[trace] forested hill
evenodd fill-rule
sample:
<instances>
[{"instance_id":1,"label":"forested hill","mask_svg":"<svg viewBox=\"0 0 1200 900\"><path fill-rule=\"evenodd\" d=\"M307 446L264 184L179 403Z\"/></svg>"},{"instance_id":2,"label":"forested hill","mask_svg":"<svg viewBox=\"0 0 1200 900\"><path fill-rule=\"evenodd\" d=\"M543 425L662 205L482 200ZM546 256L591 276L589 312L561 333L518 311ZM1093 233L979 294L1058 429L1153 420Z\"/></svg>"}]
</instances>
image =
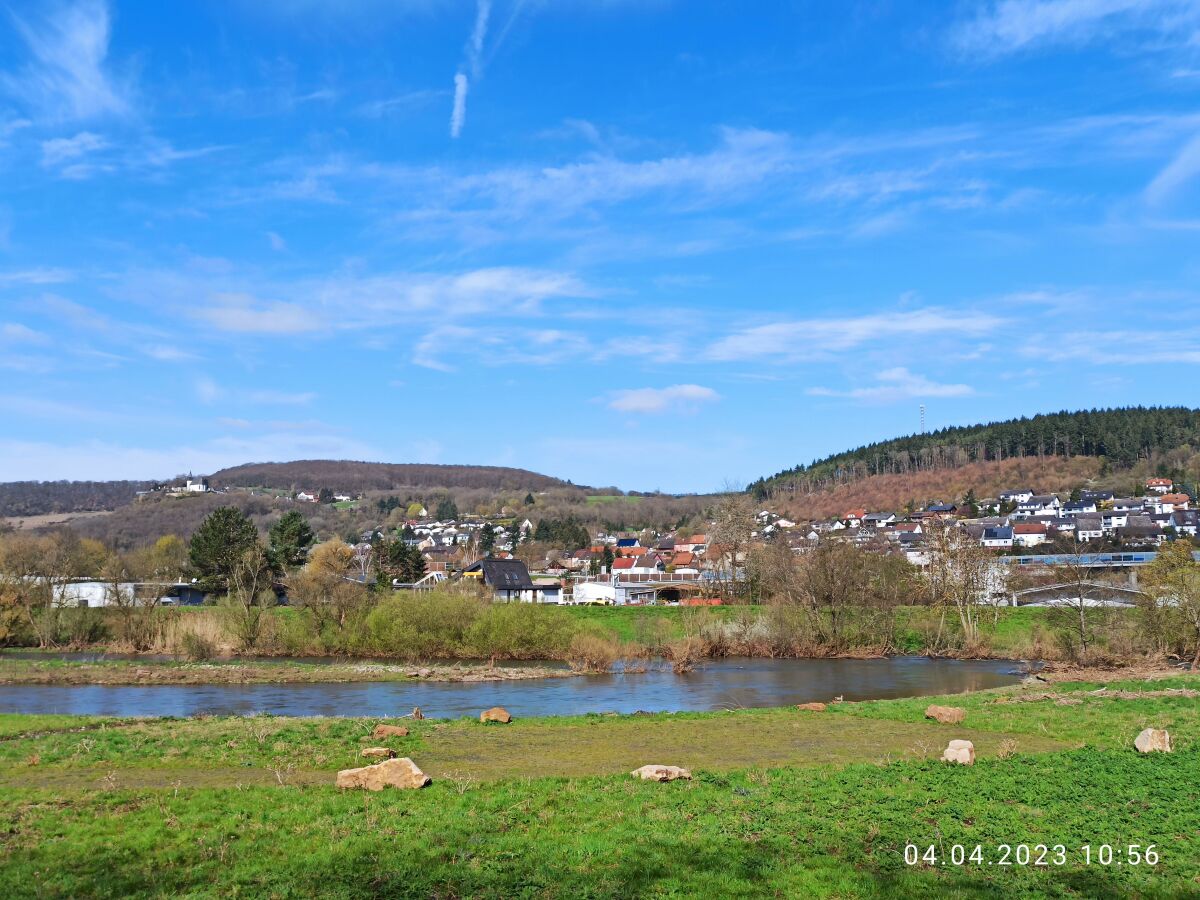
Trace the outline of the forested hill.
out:
<instances>
[{"instance_id":1,"label":"forested hill","mask_svg":"<svg viewBox=\"0 0 1200 900\"><path fill-rule=\"evenodd\" d=\"M150 489L156 483L148 481L56 481L52 482L22 481L0 483L0 517L17 517L114 509L131 502L139 491Z\"/></svg>"},{"instance_id":2,"label":"forested hill","mask_svg":"<svg viewBox=\"0 0 1200 900\"><path fill-rule=\"evenodd\" d=\"M568 486L563 480L521 469L489 466L379 463L337 460L302 460L282 463L253 463L220 470L209 477L212 488L237 487L263 487L283 490L328 488L334 491L396 490L406 488L472 488L498 490L540 490Z\"/></svg>"},{"instance_id":3,"label":"forested hill","mask_svg":"<svg viewBox=\"0 0 1200 900\"><path fill-rule=\"evenodd\" d=\"M950 428L874 443L790 469L751 484L750 490L759 495L768 494L777 484L801 482L810 487L873 475L896 474L940 468L956 468L972 462L1036 456L1101 457L1111 468L1129 468L1139 461L1187 447L1200 448L1200 410L1178 407L1131 407L1070 412L1066 411L985 424Z\"/></svg>"}]
</instances>

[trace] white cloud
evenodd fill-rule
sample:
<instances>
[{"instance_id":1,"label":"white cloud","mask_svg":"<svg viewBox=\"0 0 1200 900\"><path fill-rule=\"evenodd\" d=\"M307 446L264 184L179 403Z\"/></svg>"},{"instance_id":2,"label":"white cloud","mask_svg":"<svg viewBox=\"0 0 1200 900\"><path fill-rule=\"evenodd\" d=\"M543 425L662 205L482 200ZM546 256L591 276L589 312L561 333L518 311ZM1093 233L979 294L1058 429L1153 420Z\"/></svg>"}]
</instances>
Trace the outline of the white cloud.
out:
<instances>
[{"instance_id":1,"label":"white cloud","mask_svg":"<svg viewBox=\"0 0 1200 900\"><path fill-rule=\"evenodd\" d=\"M0 439L0 481L78 479L136 479L169 478L184 472L208 473L250 461L282 461L300 459L379 459L385 457L377 447L342 435L310 427L301 430L280 428L275 431L215 435L176 446L158 447L132 446L97 440L74 443L37 442Z\"/></svg>"},{"instance_id":2,"label":"white cloud","mask_svg":"<svg viewBox=\"0 0 1200 900\"><path fill-rule=\"evenodd\" d=\"M72 273L64 269L41 267L30 269L6 272L0 272L0 287L9 284L34 285L55 284L69 282L74 278Z\"/></svg>"},{"instance_id":3,"label":"white cloud","mask_svg":"<svg viewBox=\"0 0 1200 900\"><path fill-rule=\"evenodd\" d=\"M881 341L941 335L968 336L974 337L993 332L1005 321L989 314L936 308L926 308L905 312L870 314L856 317L794 320L746 328L716 342L707 351L708 358L721 361L738 361L772 357L795 361L829 358L833 354Z\"/></svg>"},{"instance_id":4,"label":"white cloud","mask_svg":"<svg viewBox=\"0 0 1200 900\"><path fill-rule=\"evenodd\" d=\"M272 249L278 252L287 250L287 244L284 238L274 231L267 231L266 236Z\"/></svg>"},{"instance_id":5,"label":"white cloud","mask_svg":"<svg viewBox=\"0 0 1200 900\"><path fill-rule=\"evenodd\" d=\"M679 384L661 388L644 388L615 391L608 403L609 408L623 412L649 414L673 411L694 411L699 404L716 401L719 397L718 393L710 388L694 384Z\"/></svg>"},{"instance_id":6,"label":"white cloud","mask_svg":"<svg viewBox=\"0 0 1200 900\"><path fill-rule=\"evenodd\" d=\"M481 56L491 8L491 0L478 0L477 4L475 21L467 47L467 59L472 77L478 79L481 75Z\"/></svg>"},{"instance_id":7,"label":"white cloud","mask_svg":"<svg viewBox=\"0 0 1200 900\"><path fill-rule=\"evenodd\" d=\"M42 166L55 167L109 147L109 143L101 136L91 132L83 131L70 138L57 138L43 141L41 145L42 155Z\"/></svg>"},{"instance_id":8,"label":"white cloud","mask_svg":"<svg viewBox=\"0 0 1200 900\"><path fill-rule=\"evenodd\" d=\"M1181 30L1197 19L1199 10L1193 0L999 0L987 4L976 17L958 26L952 33L952 41L963 53L997 55L1043 44L1085 42L1117 30L1145 29L1161 33Z\"/></svg>"},{"instance_id":9,"label":"white cloud","mask_svg":"<svg viewBox=\"0 0 1200 900\"><path fill-rule=\"evenodd\" d=\"M321 319L312 311L294 303L279 301L263 301L246 294L223 293L213 296L215 305L195 310L196 316L219 330L231 332L285 335L298 334L320 330L323 326Z\"/></svg>"},{"instance_id":10,"label":"white cloud","mask_svg":"<svg viewBox=\"0 0 1200 900\"><path fill-rule=\"evenodd\" d=\"M107 4L101 0L78 0L45 5L51 9L42 19L35 21L14 16L15 25L33 58L19 71L0 75L0 88L42 118L55 120L84 119L108 115L124 115L130 112L128 89L111 75L106 66L110 35L110 19Z\"/></svg>"},{"instance_id":11,"label":"white cloud","mask_svg":"<svg viewBox=\"0 0 1200 900\"><path fill-rule=\"evenodd\" d=\"M909 399L932 398L954 398L970 396L976 392L967 384L943 384L932 381L924 376L912 373L904 366L881 371L877 376L878 384L868 387L840 390L820 387L808 388L807 393L813 396L842 397L870 402L891 402Z\"/></svg>"},{"instance_id":12,"label":"white cloud","mask_svg":"<svg viewBox=\"0 0 1200 900\"><path fill-rule=\"evenodd\" d=\"M1175 193L1200 174L1200 134L1190 140L1167 165L1163 168L1146 188L1145 195L1148 202L1157 205L1168 202Z\"/></svg>"},{"instance_id":13,"label":"white cloud","mask_svg":"<svg viewBox=\"0 0 1200 900\"><path fill-rule=\"evenodd\" d=\"M164 297L175 298L181 312L222 331L249 334L298 334L406 326L476 315L519 317L540 315L544 301L562 298L581 299L596 296L596 291L569 273L513 267L494 267L444 275L393 273L375 276L349 274L293 281L274 281L224 272L204 272L199 276L163 270L127 274L119 294L160 308ZM289 296L288 302L267 298Z\"/></svg>"},{"instance_id":14,"label":"white cloud","mask_svg":"<svg viewBox=\"0 0 1200 900\"><path fill-rule=\"evenodd\" d=\"M207 377L203 377L196 380L194 387L197 398L200 402L210 405L214 403L222 397L223 391L220 387L213 379Z\"/></svg>"},{"instance_id":15,"label":"white cloud","mask_svg":"<svg viewBox=\"0 0 1200 900\"><path fill-rule=\"evenodd\" d=\"M454 98L450 123L450 133L452 138L458 138L465 124L466 108L466 102L469 85L467 76L460 71L454 75Z\"/></svg>"},{"instance_id":16,"label":"white cloud","mask_svg":"<svg viewBox=\"0 0 1200 900\"><path fill-rule=\"evenodd\" d=\"M269 405L306 405L312 402L318 395L313 392L286 392L274 390L256 390L248 392L243 395L244 399L251 403Z\"/></svg>"},{"instance_id":17,"label":"white cloud","mask_svg":"<svg viewBox=\"0 0 1200 900\"><path fill-rule=\"evenodd\" d=\"M4 323L0 328L0 340L6 342L32 344L43 344L48 342L49 338L45 335L20 323Z\"/></svg>"}]
</instances>

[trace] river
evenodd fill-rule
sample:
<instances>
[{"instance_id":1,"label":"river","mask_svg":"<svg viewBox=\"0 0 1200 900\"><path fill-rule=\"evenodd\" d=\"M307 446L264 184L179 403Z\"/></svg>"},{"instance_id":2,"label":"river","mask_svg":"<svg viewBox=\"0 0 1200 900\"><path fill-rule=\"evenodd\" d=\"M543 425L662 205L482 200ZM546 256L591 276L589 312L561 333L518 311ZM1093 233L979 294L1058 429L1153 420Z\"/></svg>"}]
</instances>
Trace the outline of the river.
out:
<instances>
[{"instance_id":1,"label":"river","mask_svg":"<svg viewBox=\"0 0 1200 900\"><path fill-rule=\"evenodd\" d=\"M500 704L517 717L641 711L698 711L752 707L774 707L812 701L885 699L965 692L1017 683L1017 662L1001 660L948 660L919 657L895 657L884 659L764 659L734 658L708 661L688 675L678 675L658 666L645 672L514 681L460 683L427 681L293 684L104 686L98 685L0 685L0 712L127 716L247 715L257 713L296 716L357 716L388 717L408 713L418 705L428 717L447 718L478 715L479 711Z\"/></svg>"}]
</instances>

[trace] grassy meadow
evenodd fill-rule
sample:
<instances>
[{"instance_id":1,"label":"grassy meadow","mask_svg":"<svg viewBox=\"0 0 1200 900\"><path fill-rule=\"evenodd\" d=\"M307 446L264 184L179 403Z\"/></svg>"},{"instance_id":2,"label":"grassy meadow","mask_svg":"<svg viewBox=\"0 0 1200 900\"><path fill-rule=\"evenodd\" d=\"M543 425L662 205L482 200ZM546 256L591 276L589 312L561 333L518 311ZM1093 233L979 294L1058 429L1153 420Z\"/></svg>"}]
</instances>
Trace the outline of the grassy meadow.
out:
<instances>
[{"instance_id":1,"label":"grassy meadow","mask_svg":"<svg viewBox=\"0 0 1200 900\"><path fill-rule=\"evenodd\" d=\"M504 727L470 720L411 722L411 735L388 743L436 779L422 792L342 793L331 785L337 769L356 764L376 719L207 718L180 720L79 719L65 716L0 716L0 895L7 897L130 896L558 897L709 896L1196 896L1200 889L1200 725L1199 676L1140 682L1041 684L952 697L832 705L826 713L791 709L518 720ZM980 845L994 861L1000 844L1063 844L1063 865L907 865L903 853L907 842L925 846ZM1157 866L1084 863L1084 845L1156 844ZM627 771L650 761L691 767L695 780L665 784L634 782ZM1147 724L1171 729L1177 752L1140 756L1131 740ZM975 767L952 767L937 760L950 737L970 737L980 756ZM962 706L968 713L961 726L937 725L922 716L930 701Z\"/></svg>"}]
</instances>

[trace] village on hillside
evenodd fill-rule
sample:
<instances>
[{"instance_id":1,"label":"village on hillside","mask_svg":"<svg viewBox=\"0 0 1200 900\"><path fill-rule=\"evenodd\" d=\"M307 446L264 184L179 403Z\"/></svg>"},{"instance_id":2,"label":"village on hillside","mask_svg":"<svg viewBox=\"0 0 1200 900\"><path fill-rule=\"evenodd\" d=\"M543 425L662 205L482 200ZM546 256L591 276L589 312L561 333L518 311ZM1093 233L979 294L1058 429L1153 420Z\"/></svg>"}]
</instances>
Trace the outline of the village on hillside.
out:
<instances>
[{"instance_id":1,"label":"village on hillside","mask_svg":"<svg viewBox=\"0 0 1200 900\"><path fill-rule=\"evenodd\" d=\"M1052 564L1056 557L1105 554L1120 565L1119 554L1139 553L1142 562L1165 540L1196 539L1200 515L1188 486L1177 486L1168 478L1149 478L1134 497L1118 497L1111 491L1077 489L1068 495L1038 493L1033 486L1014 487L993 498L976 499L970 491L961 502L938 503L902 510L847 509L840 517L801 522L743 504L733 523L711 520L707 531L590 530L577 521L538 517L533 494L526 498L527 506L493 522L472 514L460 514L452 502L444 501L431 511L417 499L378 501L380 512L403 508L404 521L365 529L351 541L360 581L368 581L382 545L393 543L421 560L390 584L395 590L422 590L460 579L475 579L490 588L495 599L557 604L636 605L660 603L698 605L725 603L747 579L747 560L757 547L784 547L800 557L826 542L848 542L865 551L900 557L919 569L930 565L930 533L949 530L990 552L1000 562ZM318 503L357 504L365 499L324 489L299 489L289 495L297 508ZM195 478L167 491L182 494L212 491L206 479Z\"/></svg>"}]
</instances>

